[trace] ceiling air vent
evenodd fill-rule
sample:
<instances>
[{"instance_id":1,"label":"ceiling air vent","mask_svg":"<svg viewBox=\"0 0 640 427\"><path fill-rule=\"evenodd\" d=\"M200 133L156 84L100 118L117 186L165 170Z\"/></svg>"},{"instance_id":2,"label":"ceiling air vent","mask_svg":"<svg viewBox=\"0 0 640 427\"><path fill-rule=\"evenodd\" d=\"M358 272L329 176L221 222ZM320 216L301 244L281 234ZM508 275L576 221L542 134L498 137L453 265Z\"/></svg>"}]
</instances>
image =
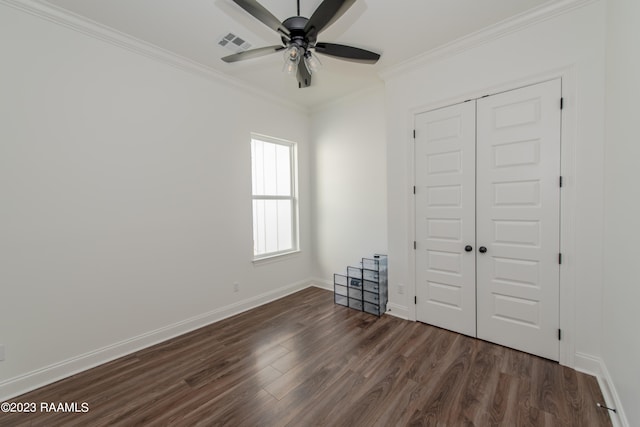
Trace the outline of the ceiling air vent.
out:
<instances>
[{"instance_id":1,"label":"ceiling air vent","mask_svg":"<svg viewBox=\"0 0 640 427\"><path fill-rule=\"evenodd\" d=\"M247 50L252 46L243 39L232 33L227 33L226 35L222 36L218 42L219 45L224 47L236 53L242 52Z\"/></svg>"}]
</instances>

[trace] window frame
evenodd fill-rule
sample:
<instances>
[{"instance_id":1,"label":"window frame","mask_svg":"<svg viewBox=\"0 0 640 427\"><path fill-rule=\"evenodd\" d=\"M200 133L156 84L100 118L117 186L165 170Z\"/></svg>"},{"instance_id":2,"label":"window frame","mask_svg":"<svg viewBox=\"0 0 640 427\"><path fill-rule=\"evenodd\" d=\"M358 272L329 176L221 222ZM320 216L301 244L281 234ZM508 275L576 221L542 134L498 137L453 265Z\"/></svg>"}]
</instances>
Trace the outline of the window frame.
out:
<instances>
[{"instance_id":1,"label":"window frame","mask_svg":"<svg viewBox=\"0 0 640 427\"><path fill-rule=\"evenodd\" d=\"M253 262L258 262L273 259L300 252L299 235L298 178L297 143L283 139L256 133L251 133L250 149L251 159L251 189L252 237L252 257ZM256 246L255 241L256 231L254 226L255 222L254 213L254 200L287 200L291 202L291 235L292 247L284 250L269 252L257 255L255 254ZM284 146L289 149L290 181L290 196L266 195L255 195L253 185L254 176L253 153L253 140Z\"/></svg>"}]
</instances>

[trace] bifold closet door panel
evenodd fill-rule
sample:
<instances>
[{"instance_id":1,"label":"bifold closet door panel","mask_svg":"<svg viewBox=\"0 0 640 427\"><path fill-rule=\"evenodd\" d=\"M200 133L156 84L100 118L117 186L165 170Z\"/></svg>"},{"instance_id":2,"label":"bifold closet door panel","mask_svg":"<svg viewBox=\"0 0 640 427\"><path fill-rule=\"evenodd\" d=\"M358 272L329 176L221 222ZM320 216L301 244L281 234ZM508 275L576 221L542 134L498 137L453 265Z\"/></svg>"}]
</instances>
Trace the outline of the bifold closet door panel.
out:
<instances>
[{"instance_id":1,"label":"bifold closet door panel","mask_svg":"<svg viewBox=\"0 0 640 427\"><path fill-rule=\"evenodd\" d=\"M475 255L473 250L475 241L475 100L460 104L424 113L415 116L415 177L416 191L415 200L417 320L472 336L476 335ZM464 251L467 246L471 247L471 251Z\"/></svg>"},{"instance_id":2,"label":"bifold closet door panel","mask_svg":"<svg viewBox=\"0 0 640 427\"><path fill-rule=\"evenodd\" d=\"M561 112L560 108L561 84L559 79L483 98L477 101L477 244L480 250L477 254L477 330L479 338L554 360L559 360L559 272L560 156Z\"/></svg>"}]
</instances>

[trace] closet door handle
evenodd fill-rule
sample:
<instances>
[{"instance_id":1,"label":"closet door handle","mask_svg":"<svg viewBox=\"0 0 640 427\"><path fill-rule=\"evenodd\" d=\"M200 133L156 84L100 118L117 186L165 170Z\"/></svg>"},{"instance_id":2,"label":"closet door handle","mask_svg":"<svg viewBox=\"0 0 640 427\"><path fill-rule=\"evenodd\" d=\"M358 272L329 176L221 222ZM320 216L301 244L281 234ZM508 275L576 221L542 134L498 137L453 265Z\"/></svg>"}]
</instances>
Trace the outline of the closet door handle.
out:
<instances>
[{"instance_id":1,"label":"closet door handle","mask_svg":"<svg viewBox=\"0 0 640 427\"><path fill-rule=\"evenodd\" d=\"M474 248L470 245L466 245L464 249L465 249L466 252L471 252L473 249Z\"/></svg>"},{"instance_id":2,"label":"closet door handle","mask_svg":"<svg viewBox=\"0 0 640 427\"><path fill-rule=\"evenodd\" d=\"M483 246L482 245L479 249L480 254L481 253L485 253L487 252L487 248Z\"/></svg>"}]
</instances>

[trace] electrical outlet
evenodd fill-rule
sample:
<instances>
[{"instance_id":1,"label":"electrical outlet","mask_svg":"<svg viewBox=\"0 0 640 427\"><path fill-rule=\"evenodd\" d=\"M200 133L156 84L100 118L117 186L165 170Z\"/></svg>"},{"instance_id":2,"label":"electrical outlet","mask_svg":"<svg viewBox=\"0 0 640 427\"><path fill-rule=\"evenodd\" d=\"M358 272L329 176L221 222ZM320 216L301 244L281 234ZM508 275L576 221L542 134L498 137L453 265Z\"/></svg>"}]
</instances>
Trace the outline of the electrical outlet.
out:
<instances>
[{"instance_id":1,"label":"electrical outlet","mask_svg":"<svg viewBox=\"0 0 640 427\"><path fill-rule=\"evenodd\" d=\"M403 284L399 284L397 290L398 294L402 295L403 293L404 295L404 286Z\"/></svg>"},{"instance_id":2,"label":"electrical outlet","mask_svg":"<svg viewBox=\"0 0 640 427\"><path fill-rule=\"evenodd\" d=\"M233 289L234 293L237 292L239 292L239 282L238 284L237 282L233 284Z\"/></svg>"},{"instance_id":3,"label":"electrical outlet","mask_svg":"<svg viewBox=\"0 0 640 427\"><path fill-rule=\"evenodd\" d=\"M0 361L4 361L5 359L5 347L4 345L0 345Z\"/></svg>"}]
</instances>

